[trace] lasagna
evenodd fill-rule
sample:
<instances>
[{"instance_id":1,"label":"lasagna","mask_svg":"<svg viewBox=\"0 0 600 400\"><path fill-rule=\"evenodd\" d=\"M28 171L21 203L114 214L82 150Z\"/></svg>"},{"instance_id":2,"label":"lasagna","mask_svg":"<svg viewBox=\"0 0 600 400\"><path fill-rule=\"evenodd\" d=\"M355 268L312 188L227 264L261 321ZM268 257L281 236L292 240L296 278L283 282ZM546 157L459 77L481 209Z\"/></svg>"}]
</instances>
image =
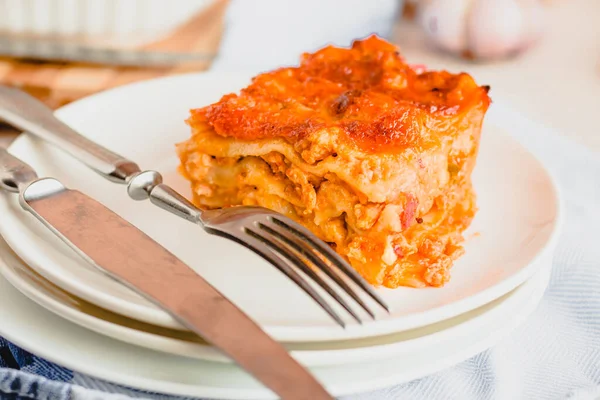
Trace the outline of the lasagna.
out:
<instances>
[{"instance_id":1,"label":"lasagna","mask_svg":"<svg viewBox=\"0 0 600 400\"><path fill-rule=\"evenodd\" d=\"M243 205L261 206L277 211L301 223L330 245L373 285L423 287L444 285L450 278L451 265L463 252L463 232L469 225L476 211L475 195L470 178L476 159L482 122L490 101L487 86L478 86L470 74L428 71L407 64L393 45L377 37L356 41L350 48L327 47L302 57L299 66L282 68L256 76L248 86L239 92L225 95L215 104L192 110L187 122L191 128L191 138L177 146L183 175L191 182L195 204L206 209Z\"/></svg>"}]
</instances>

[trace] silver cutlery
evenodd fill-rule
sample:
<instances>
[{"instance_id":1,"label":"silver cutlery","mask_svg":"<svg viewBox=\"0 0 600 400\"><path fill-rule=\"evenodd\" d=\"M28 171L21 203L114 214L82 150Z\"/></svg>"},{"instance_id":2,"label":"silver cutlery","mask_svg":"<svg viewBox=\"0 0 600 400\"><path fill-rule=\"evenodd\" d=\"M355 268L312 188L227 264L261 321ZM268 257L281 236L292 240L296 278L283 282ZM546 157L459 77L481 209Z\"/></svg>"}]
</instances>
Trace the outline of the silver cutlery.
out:
<instances>
[{"instance_id":1,"label":"silver cutlery","mask_svg":"<svg viewBox=\"0 0 600 400\"><path fill-rule=\"evenodd\" d=\"M346 300L338 294L331 282L347 294L374 319L376 315L348 282L347 278L389 312L388 306L373 289L353 268L325 243L303 226L280 214L261 207L236 207L213 210L201 210L169 186L163 183L161 173L151 170L142 171L137 164L87 139L55 117L51 109L23 91L5 86L0 86L0 119L16 127L34 135L62 149L112 182L126 185L129 196L135 200L149 200L154 204L178 216L203 227L206 232L232 240L250 249L277 268L310 296L343 328L346 323L331 306L311 285L306 278L310 278L323 289L352 316L360 323L362 319Z\"/></svg>"},{"instance_id":2,"label":"silver cutlery","mask_svg":"<svg viewBox=\"0 0 600 400\"><path fill-rule=\"evenodd\" d=\"M141 231L98 202L78 191L68 189L57 180L52 178L38 179L35 171L28 165L11 155L5 149L0 149L0 187L8 191L19 193L20 205L37 218L79 255L102 272L145 297L166 311L182 324L222 350L240 365L284 399L312 400L332 398L316 380L288 354L284 347L271 338L254 322L199 275L168 251Z\"/></svg>"}]
</instances>

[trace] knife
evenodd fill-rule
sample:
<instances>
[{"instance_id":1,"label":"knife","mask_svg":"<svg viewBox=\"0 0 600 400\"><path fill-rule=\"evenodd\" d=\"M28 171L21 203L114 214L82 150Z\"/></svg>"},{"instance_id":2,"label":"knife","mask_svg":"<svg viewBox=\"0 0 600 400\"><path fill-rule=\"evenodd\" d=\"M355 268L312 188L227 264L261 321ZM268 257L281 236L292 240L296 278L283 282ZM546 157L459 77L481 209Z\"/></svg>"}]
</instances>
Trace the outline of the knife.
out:
<instances>
[{"instance_id":1,"label":"knife","mask_svg":"<svg viewBox=\"0 0 600 400\"><path fill-rule=\"evenodd\" d=\"M135 291L166 311L182 324L224 352L283 399L313 400L333 399L318 382L301 366L296 362L282 346L270 337L253 321L205 280L171 253L134 226L98 202L78 191L69 189L54 178L38 178L33 168L10 154L4 149L0 149L0 187L8 191L18 193L20 206L32 214L90 264L105 274Z\"/></svg>"}]
</instances>

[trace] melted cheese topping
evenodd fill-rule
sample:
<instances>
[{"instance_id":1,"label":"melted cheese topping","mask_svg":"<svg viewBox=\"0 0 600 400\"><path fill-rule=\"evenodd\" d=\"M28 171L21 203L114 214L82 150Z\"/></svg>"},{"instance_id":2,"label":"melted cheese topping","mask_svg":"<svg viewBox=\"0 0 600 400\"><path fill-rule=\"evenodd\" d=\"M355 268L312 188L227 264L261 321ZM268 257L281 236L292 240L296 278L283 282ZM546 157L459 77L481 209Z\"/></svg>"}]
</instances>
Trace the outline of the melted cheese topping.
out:
<instances>
[{"instance_id":1,"label":"melted cheese topping","mask_svg":"<svg viewBox=\"0 0 600 400\"><path fill-rule=\"evenodd\" d=\"M374 36L363 41L356 41L350 49L327 47L313 54L304 54L300 66L280 69L256 76L250 85L238 94L228 94L215 104L192 111L190 121L192 125L207 122L219 135L246 140L284 138L293 144L319 131L336 129L339 138L365 151L378 153L411 147L419 148L439 145L440 140L457 134L456 118L478 105L489 106L487 87L479 87L468 74L451 74L445 71L416 73L400 56L396 47Z\"/></svg>"}]
</instances>

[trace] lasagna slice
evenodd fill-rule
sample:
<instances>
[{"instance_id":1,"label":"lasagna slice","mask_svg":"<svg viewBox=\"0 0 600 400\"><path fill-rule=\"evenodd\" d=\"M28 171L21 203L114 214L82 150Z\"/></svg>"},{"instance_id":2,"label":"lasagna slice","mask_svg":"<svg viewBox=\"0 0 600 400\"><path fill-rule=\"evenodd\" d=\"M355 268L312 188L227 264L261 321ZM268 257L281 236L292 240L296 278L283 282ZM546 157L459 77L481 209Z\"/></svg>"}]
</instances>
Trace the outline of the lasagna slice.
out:
<instances>
[{"instance_id":1,"label":"lasagna slice","mask_svg":"<svg viewBox=\"0 0 600 400\"><path fill-rule=\"evenodd\" d=\"M177 146L183 175L191 182L195 204L206 209L242 205L255 205L273 209L303 224L345 257L358 272L374 285L423 287L444 285L449 280L452 263L462 254L463 232L469 225L476 211L475 197L470 176L475 163L483 118L490 103L487 87L478 86L469 74L420 71L406 64L394 46L374 36L354 43L351 48L327 47L313 54L304 54L299 66L279 69L256 76L248 87L235 94L226 94L215 104L192 110L188 122L192 130L191 138Z\"/></svg>"}]
</instances>

